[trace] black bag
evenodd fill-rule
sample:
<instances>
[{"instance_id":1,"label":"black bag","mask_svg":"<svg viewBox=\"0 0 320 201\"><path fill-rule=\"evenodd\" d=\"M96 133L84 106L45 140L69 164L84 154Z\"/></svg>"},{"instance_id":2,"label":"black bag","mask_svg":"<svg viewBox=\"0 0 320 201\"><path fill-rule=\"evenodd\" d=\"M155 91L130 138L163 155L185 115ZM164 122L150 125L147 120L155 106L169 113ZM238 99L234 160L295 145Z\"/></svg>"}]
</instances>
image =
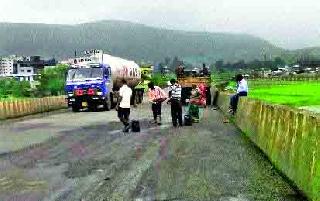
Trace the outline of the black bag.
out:
<instances>
[{"instance_id":1,"label":"black bag","mask_svg":"<svg viewBox=\"0 0 320 201\"><path fill-rule=\"evenodd\" d=\"M132 120L131 125L131 131L134 132L140 132L141 131L140 126L140 122L135 120Z\"/></svg>"},{"instance_id":2,"label":"black bag","mask_svg":"<svg viewBox=\"0 0 320 201\"><path fill-rule=\"evenodd\" d=\"M192 126L192 119L191 115L187 114L188 115L184 115L184 125L187 126Z\"/></svg>"}]
</instances>

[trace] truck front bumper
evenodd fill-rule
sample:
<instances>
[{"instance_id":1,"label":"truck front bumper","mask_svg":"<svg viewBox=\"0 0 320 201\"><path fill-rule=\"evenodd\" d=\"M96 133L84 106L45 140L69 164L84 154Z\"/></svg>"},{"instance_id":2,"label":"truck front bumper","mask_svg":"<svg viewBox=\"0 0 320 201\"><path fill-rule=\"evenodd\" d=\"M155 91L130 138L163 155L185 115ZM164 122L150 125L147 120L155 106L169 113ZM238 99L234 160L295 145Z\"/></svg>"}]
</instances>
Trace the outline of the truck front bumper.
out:
<instances>
[{"instance_id":1,"label":"truck front bumper","mask_svg":"<svg viewBox=\"0 0 320 201\"><path fill-rule=\"evenodd\" d=\"M67 97L68 106L71 106L75 104L80 106L87 105L93 104L100 105L104 104L106 98L103 96L92 96L85 95L81 96L75 96Z\"/></svg>"}]
</instances>

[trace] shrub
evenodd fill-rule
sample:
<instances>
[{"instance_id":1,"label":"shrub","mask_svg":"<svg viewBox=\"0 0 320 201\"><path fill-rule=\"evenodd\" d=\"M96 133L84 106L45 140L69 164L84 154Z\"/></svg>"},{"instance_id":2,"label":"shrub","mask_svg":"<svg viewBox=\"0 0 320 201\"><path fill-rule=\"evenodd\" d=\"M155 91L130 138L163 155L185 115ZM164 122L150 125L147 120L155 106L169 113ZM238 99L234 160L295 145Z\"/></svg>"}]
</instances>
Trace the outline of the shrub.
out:
<instances>
[{"instance_id":1,"label":"shrub","mask_svg":"<svg viewBox=\"0 0 320 201\"><path fill-rule=\"evenodd\" d=\"M40 84L38 87L39 94L43 96L54 95L60 95L64 93L65 80L65 76L67 71L68 66L64 65L58 65L57 67L43 70L41 73L41 75L38 80Z\"/></svg>"},{"instance_id":2,"label":"shrub","mask_svg":"<svg viewBox=\"0 0 320 201\"><path fill-rule=\"evenodd\" d=\"M174 78L175 80L176 78L175 74L167 74L155 73L157 74L153 74L150 81L151 81L157 86L163 87L167 85L167 82Z\"/></svg>"},{"instance_id":3,"label":"shrub","mask_svg":"<svg viewBox=\"0 0 320 201\"><path fill-rule=\"evenodd\" d=\"M31 87L29 82L27 81L19 81L13 78L3 78L5 79L0 79L0 98L5 98L12 97L16 98L23 97L30 97L31 95Z\"/></svg>"}]
</instances>

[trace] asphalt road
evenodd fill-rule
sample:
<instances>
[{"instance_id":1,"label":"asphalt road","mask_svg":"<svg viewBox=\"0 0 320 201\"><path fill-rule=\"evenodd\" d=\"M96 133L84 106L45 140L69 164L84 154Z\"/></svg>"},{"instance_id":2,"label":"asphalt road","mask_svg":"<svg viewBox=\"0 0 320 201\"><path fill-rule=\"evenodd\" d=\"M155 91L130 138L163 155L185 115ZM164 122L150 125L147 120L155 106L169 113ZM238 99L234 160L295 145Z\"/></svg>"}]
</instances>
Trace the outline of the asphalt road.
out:
<instances>
[{"instance_id":1,"label":"asphalt road","mask_svg":"<svg viewBox=\"0 0 320 201\"><path fill-rule=\"evenodd\" d=\"M218 111L204 110L201 122L191 127L185 127L177 129L171 127L168 107L164 107L164 123L160 128L149 123L151 116L148 105L143 105L133 110L131 118L140 120L143 132L139 133L122 134L121 130L122 126L118 121L115 111L91 113L87 112L73 113L69 111L63 111L30 117L18 120L5 121L0 123L0 192L0 201L27 201L50 200L64 201L127 200L141 201L158 200L211 200L248 201L261 200L270 201L274 200L293 201L304 200L292 187L272 166L261 152L231 124L223 124L223 116Z\"/></svg>"}]
</instances>

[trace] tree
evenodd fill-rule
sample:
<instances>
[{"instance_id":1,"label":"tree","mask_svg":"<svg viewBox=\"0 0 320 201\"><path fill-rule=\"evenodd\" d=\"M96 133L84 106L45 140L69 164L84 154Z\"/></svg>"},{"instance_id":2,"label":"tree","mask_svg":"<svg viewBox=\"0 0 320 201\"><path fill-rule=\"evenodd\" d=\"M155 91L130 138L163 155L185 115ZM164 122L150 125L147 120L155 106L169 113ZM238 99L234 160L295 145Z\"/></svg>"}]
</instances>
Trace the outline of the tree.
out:
<instances>
[{"instance_id":1,"label":"tree","mask_svg":"<svg viewBox=\"0 0 320 201\"><path fill-rule=\"evenodd\" d=\"M30 97L31 93L30 94L31 90L31 87L29 82L27 81L19 81L15 80L14 82L13 80L12 91L12 96L15 97Z\"/></svg>"},{"instance_id":2,"label":"tree","mask_svg":"<svg viewBox=\"0 0 320 201\"><path fill-rule=\"evenodd\" d=\"M224 65L224 61L223 60L220 60L216 61L216 62L215 66L217 71L218 71L222 70Z\"/></svg>"},{"instance_id":3,"label":"tree","mask_svg":"<svg viewBox=\"0 0 320 201\"><path fill-rule=\"evenodd\" d=\"M184 64L183 61L179 60L179 59L176 55L176 58L175 56L172 62L171 69L175 69L179 66Z\"/></svg>"},{"instance_id":4,"label":"tree","mask_svg":"<svg viewBox=\"0 0 320 201\"><path fill-rule=\"evenodd\" d=\"M274 60L274 66L277 67L282 67L286 65L286 62L280 57L276 57Z\"/></svg>"},{"instance_id":5,"label":"tree","mask_svg":"<svg viewBox=\"0 0 320 201\"><path fill-rule=\"evenodd\" d=\"M162 87L167 85L167 82L171 80L172 79L176 79L176 75L174 74L164 74L164 75L160 73L156 73L154 74L153 74L150 81L152 81L156 86L160 86Z\"/></svg>"},{"instance_id":6,"label":"tree","mask_svg":"<svg viewBox=\"0 0 320 201\"><path fill-rule=\"evenodd\" d=\"M41 75L39 79L40 85L38 89L41 95L45 96L50 95L58 95L63 94L64 90L65 82L65 77L67 70L67 66L65 65L59 65L54 68L46 69L41 72Z\"/></svg>"},{"instance_id":7,"label":"tree","mask_svg":"<svg viewBox=\"0 0 320 201\"><path fill-rule=\"evenodd\" d=\"M20 81L13 78L3 78L5 79L0 79L0 98L4 98L13 97L17 98L20 97L30 97L31 95L31 87L29 82L27 81Z\"/></svg>"},{"instance_id":8,"label":"tree","mask_svg":"<svg viewBox=\"0 0 320 201\"><path fill-rule=\"evenodd\" d=\"M169 66L171 59L172 58L166 57L165 60L164 64L167 66Z\"/></svg>"}]
</instances>

